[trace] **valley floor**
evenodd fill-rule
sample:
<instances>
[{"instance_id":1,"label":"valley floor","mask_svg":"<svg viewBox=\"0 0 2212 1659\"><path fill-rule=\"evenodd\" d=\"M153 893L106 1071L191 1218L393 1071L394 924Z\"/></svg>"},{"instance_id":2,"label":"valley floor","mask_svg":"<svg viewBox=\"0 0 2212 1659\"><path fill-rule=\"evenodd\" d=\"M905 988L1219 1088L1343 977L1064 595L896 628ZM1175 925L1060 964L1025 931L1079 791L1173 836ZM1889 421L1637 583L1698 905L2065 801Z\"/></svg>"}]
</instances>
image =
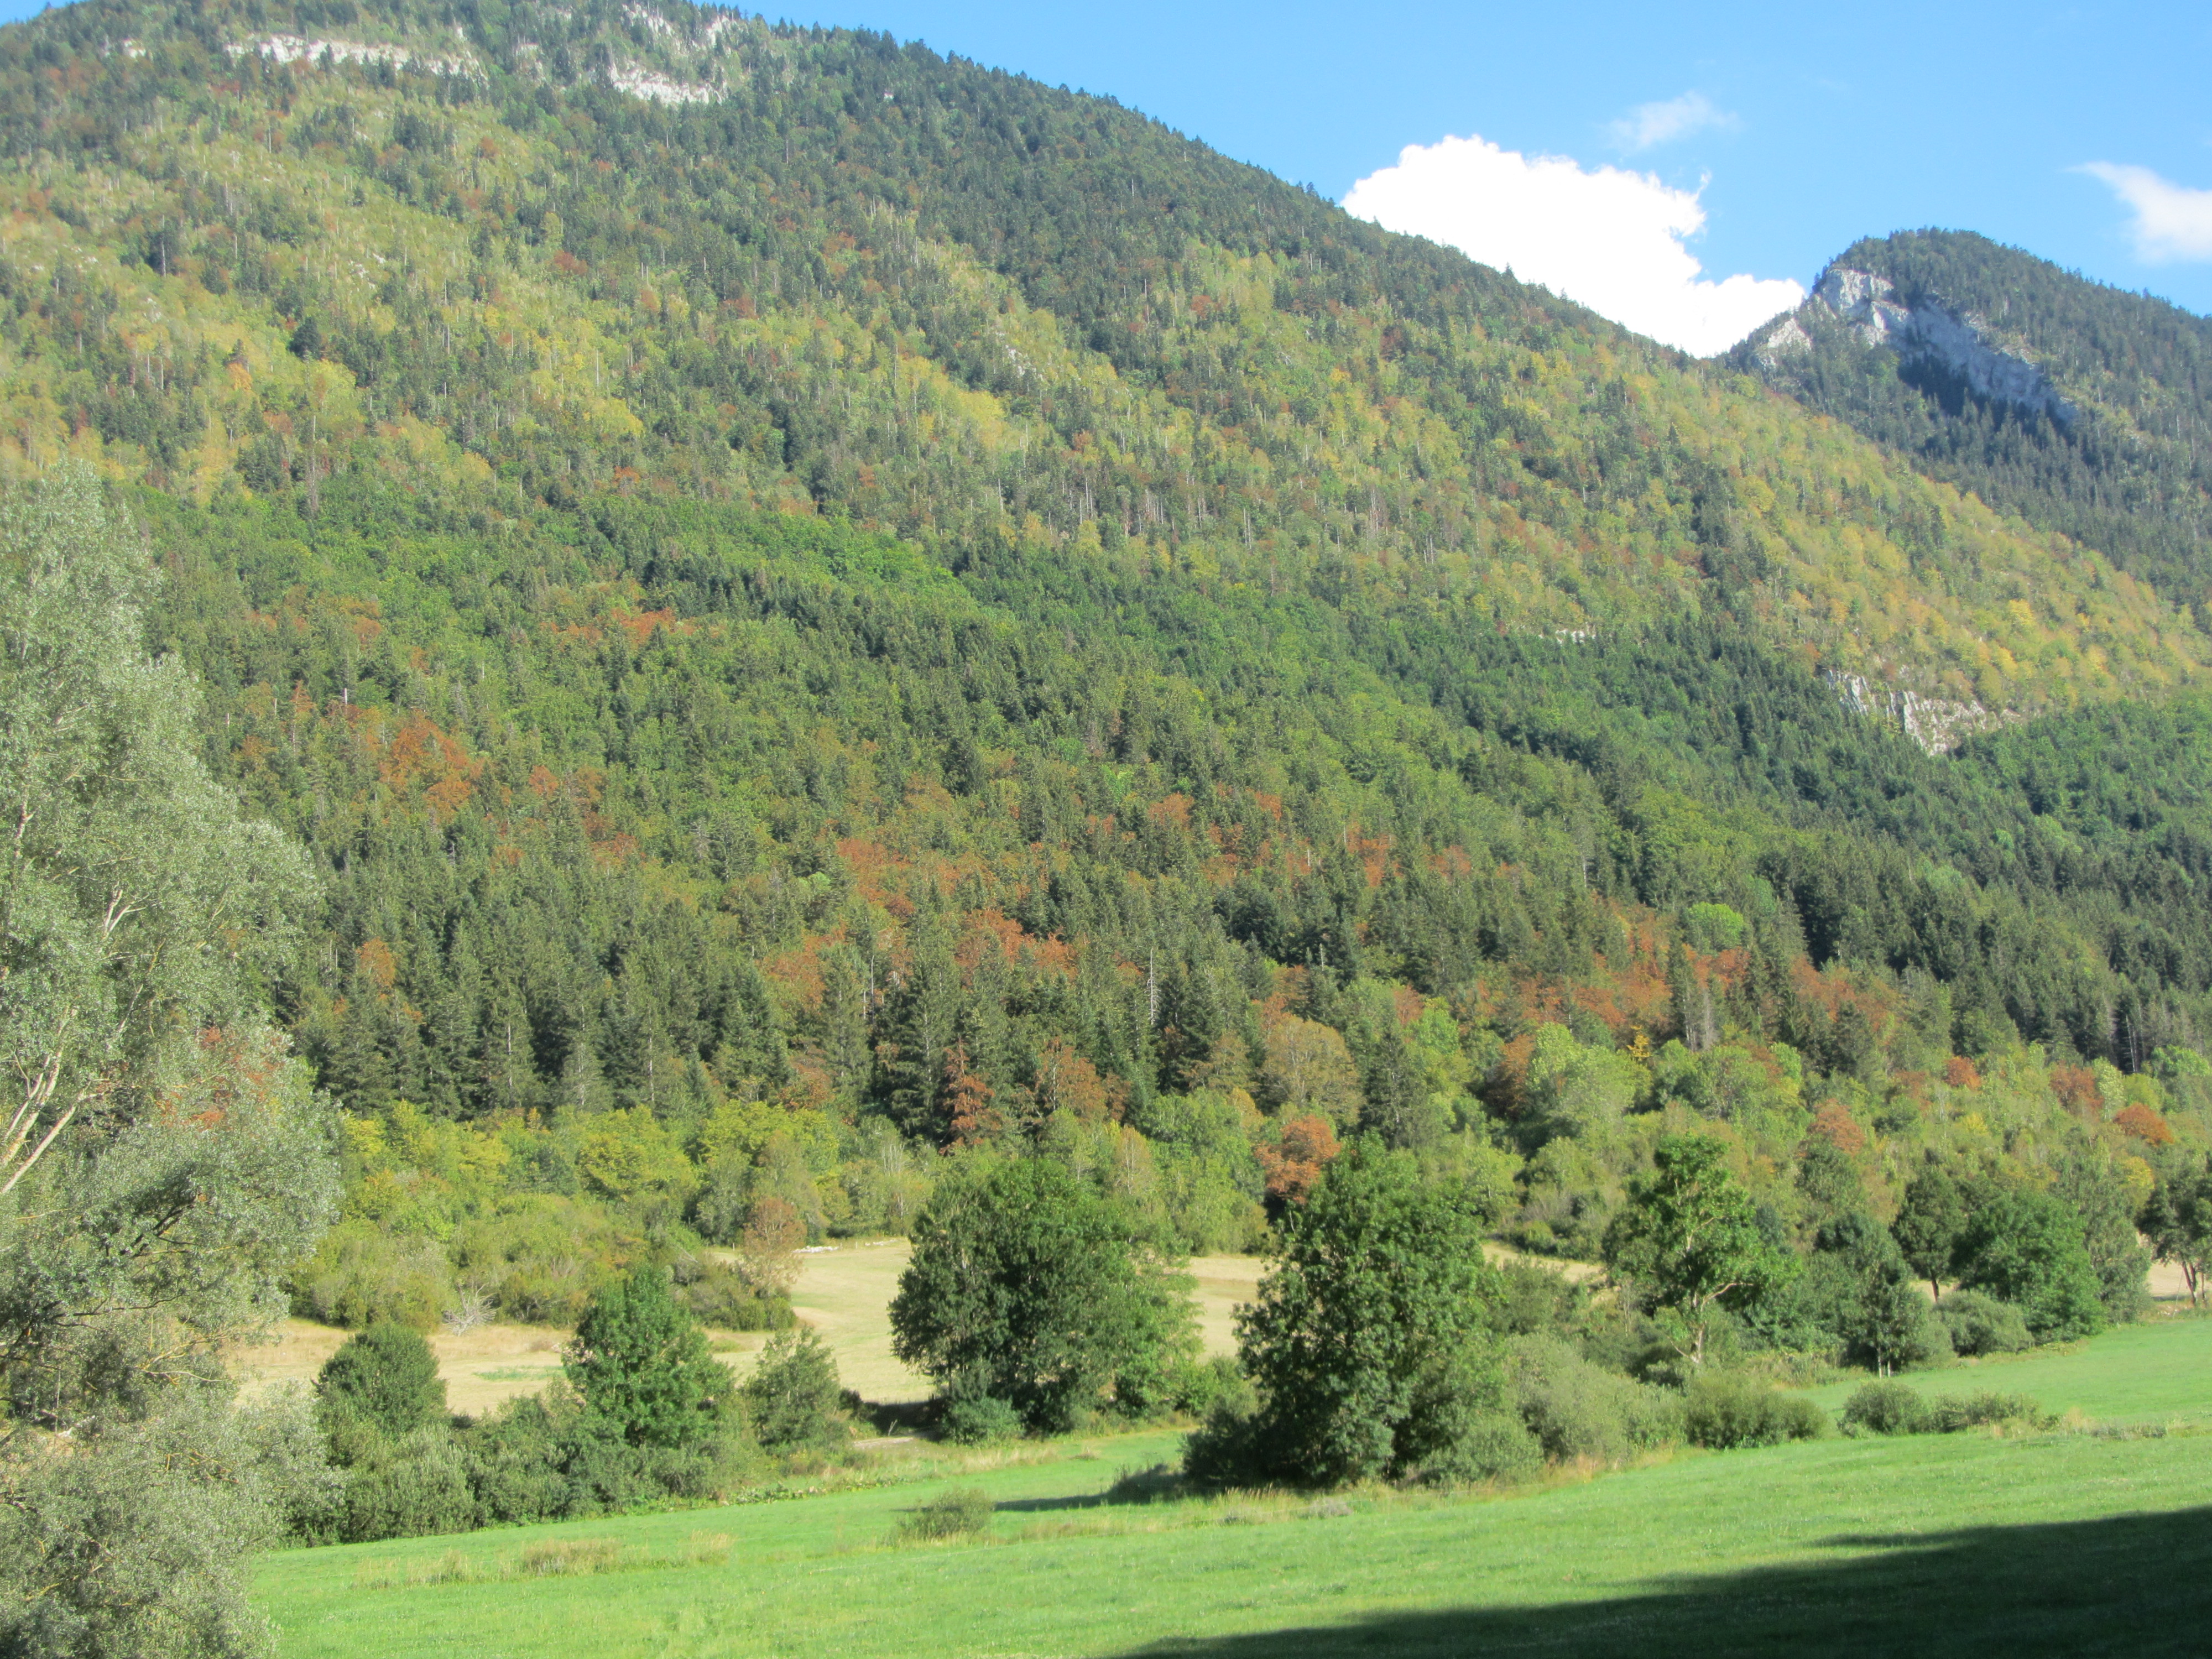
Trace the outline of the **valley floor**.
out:
<instances>
[{"instance_id":1,"label":"valley floor","mask_svg":"<svg viewBox=\"0 0 2212 1659\"><path fill-rule=\"evenodd\" d=\"M791 1297L796 1317L817 1333L836 1358L842 1382L873 1402L896 1403L927 1398L927 1381L891 1354L889 1308L910 1254L906 1239L847 1241L804 1253ZM428 1338L453 1411L479 1414L513 1395L538 1393L559 1372L566 1329L494 1322L462 1333L433 1332ZM295 1318L279 1324L271 1342L243 1350L237 1368L251 1390L294 1382L308 1384L350 1332ZM1235 1351L1234 1308L1250 1300L1266 1262L1256 1255L1197 1257L1189 1262L1206 1352L1225 1355ZM711 1332L714 1350L742 1376L768 1340L763 1333Z\"/></svg>"},{"instance_id":2,"label":"valley floor","mask_svg":"<svg viewBox=\"0 0 2212 1659\"><path fill-rule=\"evenodd\" d=\"M2013 1440L1966 1436L1832 1441L1753 1452L1682 1455L1636 1469L1494 1498L1365 1492L1341 1499L1227 1499L1120 1505L1104 1500L1118 1474L1173 1459L1181 1437L1155 1433L1027 1447L959 1465L917 1456L898 1484L744 1506L281 1554L264 1564L259 1589L292 1659L473 1656L1086 1655L1620 1654L1960 1655L2202 1654L2212 1584L2212 1319L2180 1319L2124 1330L2065 1352L1915 1378L1931 1393L1954 1382L2029 1391L2105 1425ZM998 1504L986 1540L901 1547L890 1536L914 1505L955 1484L983 1486ZM572 1560L599 1551L615 1571L542 1577L548 1546L565 1543Z\"/></svg>"}]
</instances>

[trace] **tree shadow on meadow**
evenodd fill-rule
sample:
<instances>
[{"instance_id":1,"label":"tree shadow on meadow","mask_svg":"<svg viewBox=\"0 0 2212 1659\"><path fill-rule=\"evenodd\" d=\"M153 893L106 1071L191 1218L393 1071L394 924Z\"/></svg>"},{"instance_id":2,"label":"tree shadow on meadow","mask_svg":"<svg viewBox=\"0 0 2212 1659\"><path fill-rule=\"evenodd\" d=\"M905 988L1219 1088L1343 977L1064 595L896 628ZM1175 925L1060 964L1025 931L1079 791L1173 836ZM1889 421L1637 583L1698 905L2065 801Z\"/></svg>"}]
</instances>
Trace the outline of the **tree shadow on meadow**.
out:
<instances>
[{"instance_id":1,"label":"tree shadow on meadow","mask_svg":"<svg viewBox=\"0 0 2212 1659\"><path fill-rule=\"evenodd\" d=\"M1823 1541L1831 1549L1879 1549L1880 1554L1674 1579L1646 1594L1551 1606L1449 1609L1376 1615L1354 1622L1218 1638L1174 1639L1133 1650L1127 1659L1344 1659L1348 1656L1547 1655L1551 1659L1774 1655L1793 1659L1887 1659L1890 1656L2193 1656L2212 1655L2212 1507L2077 1522L1985 1528L1918 1535L1838 1536Z\"/></svg>"}]
</instances>

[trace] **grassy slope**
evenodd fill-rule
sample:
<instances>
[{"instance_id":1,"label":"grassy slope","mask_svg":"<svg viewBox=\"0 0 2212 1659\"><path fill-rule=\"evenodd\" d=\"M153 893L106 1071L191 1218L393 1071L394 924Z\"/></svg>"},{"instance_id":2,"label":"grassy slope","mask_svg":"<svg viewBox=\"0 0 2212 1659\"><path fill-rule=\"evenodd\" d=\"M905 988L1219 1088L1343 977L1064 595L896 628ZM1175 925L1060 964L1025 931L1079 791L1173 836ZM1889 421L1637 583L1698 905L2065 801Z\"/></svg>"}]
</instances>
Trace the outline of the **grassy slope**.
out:
<instances>
[{"instance_id":1,"label":"grassy slope","mask_svg":"<svg viewBox=\"0 0 2212 1659\"><path fill-rule=\"evenodd\" d=\"M2212 1319L2187 1319L2124 1327L2087 1343L1966 1364L1935 1372L1910 1374L1904 1380L1927 1396L1991 1391L2031 1395L2055 1413L2076 1408L2099 1421L2165 1423L2212 1420ZM1838 1409L1860 1383L1851 1382L1812 1391L1811 1397L1830 1410Z\"/></svg>"},{"instance_id":2,"label":"grassy slope","mask_svg":"<svg viewBox=\"0 0 2212 1659\"><path fill-rule=\"evenodd\" d=\"M1213 1655L1491 1652L1929 1653L2201 1652L2202 1586L2212 1565L2212 1434L2148 1440L2075 1436L1844 1442L1678 1460L1640 1471L1495 1501L1355 1499L1346 1515L1243 1504L1108 1509L1095 1501L1119 1470L1172 1455L1175 1437L1154 1435L1069 1445L1052 1460L965 1475L999 1499L994 1547L880 1548L902 1511L937 1486L894 1487L765 1505L283 1554L267 1563L261 1583L293 1659L361 1655L777 1655L1183 1651ZM2096 1415L2212 1416L2212 1390L2187 1395L2185 1378L2203 1376L2210 1324L2192 1321L2117 1334L2071 1353L1959 1375L2044 1370L2045 1399L2081 1404ZM534 1540L617 1537L647 1556L678 1554L702 1531L729 1535L728 1563L523 1583L361 1589L359 1577L457 1552L480 1565L511 1562Z\"/></svg>"}]
</instances>

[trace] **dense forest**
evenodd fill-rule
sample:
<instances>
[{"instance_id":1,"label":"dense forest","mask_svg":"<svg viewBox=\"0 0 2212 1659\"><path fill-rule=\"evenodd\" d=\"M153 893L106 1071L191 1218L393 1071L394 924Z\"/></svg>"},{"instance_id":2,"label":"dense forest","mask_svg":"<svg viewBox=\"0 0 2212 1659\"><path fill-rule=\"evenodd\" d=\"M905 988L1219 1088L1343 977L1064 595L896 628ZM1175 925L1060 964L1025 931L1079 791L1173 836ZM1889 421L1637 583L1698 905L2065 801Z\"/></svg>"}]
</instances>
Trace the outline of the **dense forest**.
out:
<instances>
[{"instance_id":1,"label":"dense forest","mask_svg":"<svg viewBox=\"0 0 2212 1659\"><path fill-rule=\"evenodd\" d=\"M1771 325L1730 355L1730 360L1906 457L1920 470L2093 548L2205 621L2212 575L2205 535L2212 522L2212 322L2154 297L2114 289L1972 233L1921 231L1855 243L1829 269L1867 273L1893 284L1893 301L1909 309L1933 307L1968 322L1991 349L2034 366L2060 396L2059 406L2001 398L1927 353L1869 344L1812 301L1796 313L1810 343L1803 353L1765 350Z\"/></svg>"},{"instance_id":2,"label":"dense forest","mask_svg":"<svg viewBox=\"0 0 2212 1659\"><path fill-rule=\"evenodd\" d=\"M2212 1266L2212 699L2200 602L2199 321L2064 279L1970 239L1922 235L1852 250L1911 301L1961 307L2048 368L2073 415L2037 425L1819 326L1787 386L1758 353L1696 362L1432 244L1388 234L1119 106L892 41L682 4L86 0L0 33L0 1645L55 1655L262 1652L240 1564L267 1542L368 1539L716 1499L866 1459L829 1350L792 1324L796 1249L829 1237L910 1235L893 1340L938 1392L898 1420L970 1442L1127 1420L1202 1422L1177 1481L1490 1483L1684 1443L1725 1448L1829 1431L1775 1382L2016 1351L2139 1316L2150 1260ZM451 1413L425 1333L497 1318L562 1328L564 1382L476 1419ZM302 1395L237 1402L236 1357L285 1311L356 1330ZM1270 1251L1233 1359L1201 1360L1183 1257ZM2035 1426L2042 1407L2008 1398L1954 1421L1881 1387L1854 1405L1869 1423ZM741 1388L702 1328L778 1332ZM1604 1263L1596 1293L1540 1258Z\"/></svg>"},{"instance_id":3,"label":"dense forest","mask_svg":"<svg viewBox=\"0 0 2212 1659\"><path fill-rule=\"evenodd\" d=\"M2118 1115L2196 1110L2196 1049L2212 1031L2203 638L2186 610L2018 503L1989 506L1725 367L1692 362L1443 249L1386 234L1120 108L890 41L692 9L255 4L178 13L100 3L59 10L0 40L3 464L26 477L72 458L96 469L167 571L152 635L201 679L205 764L311 852L320 907L264 984L297 1049L347 1111L348 1215L293 1285L306 1311L574 1315L608 1261L790 1214L811 1234L902 1227L947 1147L1030 1144L1139 1198L1188 1248L1247 1243L1356 1129L1485 1184L1498 1222L1535 1246L1586 1253L1670 1110L1726 1126L1765 1201L1794 1213L1795 1149L1820 1121L1895 1182L1935 1144L2027 1163L2142 1156ZM1848 681L1953 711L1948 754L1845 704Z\"/></svg>"}]
</instances>

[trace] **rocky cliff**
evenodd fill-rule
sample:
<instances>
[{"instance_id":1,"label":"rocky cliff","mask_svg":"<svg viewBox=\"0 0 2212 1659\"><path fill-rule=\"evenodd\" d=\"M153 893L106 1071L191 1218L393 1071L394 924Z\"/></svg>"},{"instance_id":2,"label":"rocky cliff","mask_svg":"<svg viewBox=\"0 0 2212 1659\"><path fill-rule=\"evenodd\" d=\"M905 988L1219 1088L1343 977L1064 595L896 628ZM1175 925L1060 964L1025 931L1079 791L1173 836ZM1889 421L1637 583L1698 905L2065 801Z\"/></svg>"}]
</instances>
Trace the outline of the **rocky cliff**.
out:
<instances>
[{"instance_id":1,"label":"rocky cliff","mask_svg":"<svg viewBox=\"0 0 2212 1659\"><path fill-rule=\"evenodd\" d=\"M1936 368L1985 399L2045 412L2062 427L2071 424L2075 410L2056 389L2040 366L1994 342L1988 319L1972 310L1952 307L1936 296L1923 296L1912 304L1900 303L1895 284L1881 275L1839 264L1829 266L1804 304L1753 337L1750 353L1768 373L1788 373L1792 356L1809 356L1820 331L1844 330L1866 347L1894 352L1902 368Z\"/></svg>"}]
</instances>

